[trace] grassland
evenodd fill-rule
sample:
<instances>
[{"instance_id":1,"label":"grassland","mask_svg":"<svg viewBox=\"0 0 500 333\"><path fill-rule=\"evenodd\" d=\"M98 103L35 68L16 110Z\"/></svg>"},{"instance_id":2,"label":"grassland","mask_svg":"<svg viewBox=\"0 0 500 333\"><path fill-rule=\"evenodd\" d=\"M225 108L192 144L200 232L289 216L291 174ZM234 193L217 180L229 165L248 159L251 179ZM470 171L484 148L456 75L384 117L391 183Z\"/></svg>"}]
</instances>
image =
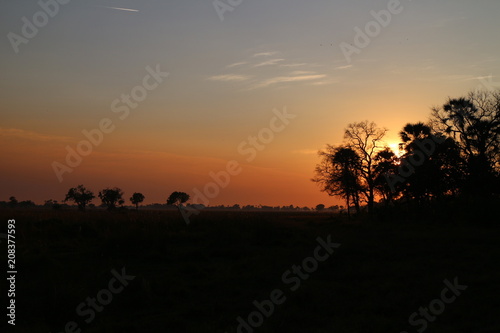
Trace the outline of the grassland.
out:
<instances>
[{"instance_id":1,"label":"grassland","mask_svg":"<svg viewBox=\"0 0 500 333\"><path fill-rule=\"evenodd\" d=\"M440 296L446 279L452 281L456 276L460 283L468 286L427 328L427 332L458 333L500 333L500 285L500 232L499 228L451 224L447 221L391 222L346 221L343 217L317 213L227 212L203 211L187 227L177 211L86 212L39 210L26 211L5 209L0 212L1 221L16 218L18 280L17 285L17 319L16 332L62 332L67 321L75 321L84 332L236 332L238 316L245 318L256 309L252 302L266 300L274 289L283 289L286 298L255 332L363 333L368 332L417 332L417 328L408 324L408 317ZM76 312L76 307L108 286L114 268L118 271L123 267L136 278L87 324ZM318 244L317 237L326 238L342 245L293 291L283 282L282 274L312 255ZM5 241L0 245L5 254Z\"/></svg>"}]
</instances>

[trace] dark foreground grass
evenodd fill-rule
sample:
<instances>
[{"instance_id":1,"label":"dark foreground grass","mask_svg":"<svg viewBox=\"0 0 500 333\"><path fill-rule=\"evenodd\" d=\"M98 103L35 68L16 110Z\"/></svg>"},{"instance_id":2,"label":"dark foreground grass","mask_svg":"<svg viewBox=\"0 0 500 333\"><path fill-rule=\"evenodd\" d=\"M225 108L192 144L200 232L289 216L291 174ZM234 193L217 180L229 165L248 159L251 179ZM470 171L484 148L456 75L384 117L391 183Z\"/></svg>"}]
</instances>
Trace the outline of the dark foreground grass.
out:
<instances>
[{"instance_id":1,"label":"dark foreground grass","mask_svg":"<svg viewBox=\"0 0 500 333\"><path fill-rule=\"evenodd\" d=\"M236 332L240 316L246 319L256 309L252 302L267 300L274 289L282 290L286 299L254 332L305 332L316 333L415 332L424 326L411 326L408 321L409 316L442 295L445 279L452 281L455 277L468 288L433 321L428 323L427 332L458 333L500 333L500 267L500 229L491 227L453 226L446 223L393 223L389 224L348 222L328 214L306 213L222 212L204 211L187 227L178 212L161 211L117 212L94 211L83 213L72 211L25 211L5 210L0 212L3 226L10 217L16 219L18 281L16 288L17 315L15 328L6 328L18 332L64 332L66 323L74 320L83 332ZM111 270L121 271L122 267L136 278L87 324L88 315L80 317L76 312L77 306L107 287L113 276ZM317 237L328 238L342 245L292 292L290 288L296 284L282 280L282 274L312 255L317 245ZM5 241L0 245L5 254ZM6 316L2 314L4 327Z\"/></svg>"}]
</instances>

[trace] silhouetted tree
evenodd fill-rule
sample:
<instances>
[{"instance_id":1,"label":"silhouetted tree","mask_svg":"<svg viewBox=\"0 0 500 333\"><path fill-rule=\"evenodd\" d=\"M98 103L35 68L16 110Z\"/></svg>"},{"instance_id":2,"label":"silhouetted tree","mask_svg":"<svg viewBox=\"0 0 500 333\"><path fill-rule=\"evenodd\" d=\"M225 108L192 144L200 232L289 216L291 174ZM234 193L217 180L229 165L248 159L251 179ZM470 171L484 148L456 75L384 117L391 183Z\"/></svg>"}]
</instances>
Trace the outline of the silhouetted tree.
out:
<instances>
[{"instance_id":1,"label":"silhouetted tree","mask_svg":"<svg viewBox=\"0 0 500 333\"><path fill-rule=\"evenodd\" d=\"M134 192L130 199L131 203L135 205L136 206L136 210L138 210L138 205L144 201L145 197L142 193Z\"/></svg>"},{"instance_id":2,"label":"silhouetted tree","mask_svg":"<svg viewBox=\"0 0 500 333\"><path fill-rule=\"evenodd\" d=\"M58 203L58 201L57 200L49 199L44 202L44 207L48 207L54 209L54 210L58 210L61 209L62 205Z\"/></svg>"},{"instance_id":3,"label":"silhouetted tree","mask_svg":"<svg viewBox=\"0 0 500 333\"><path fill-rule=\"evenodd\" d=\"M123 198L122 198L124 193L120 188L114 187L116 188L107 188L100 191L98 195L101 200L103 205L107 206L107 210L111 210L115 209L117 204L122 205L124 202Z\"/></svg>"},{"instance_id":4,"label":"silhouetted tree","mask_svg":"<svg viewBox=\"0 0 500 333\"><path fill-rule=\"evenodd\" d=\"M322 160L316 167L315 171L316 175L312 180L321 186L321 190L327 193L331 196L338 196L346 200L348 216L350 217L349 207L353 202L358 214L360 210L359 201L359 194L363 192L363 188L360 182L360 171L361 158L353 149L342 146L336 147L327 144L326 151L321 151L318 153Z\"/></svg>"},{"instance_id":5,"label":"silhouetted tree","mask_svg":"<svg viewBox=\"0 0 500 333\"><path fill-rule=\"evenodd\" d=\"M88 190L82 185L78 185L77 187L69 189L64 200L64 202L71 201L75 202L78 206L78 210L84 211L87 204L91 202L95 197L95 196L92 191Z\"/></svg>"},{"instance_id":6,"label":"silhouetted tree","mask_svg":"<svg viewBox=\"0 0 500 333\"><path fill-rule=\"evenodd\" d=\"M467 163L467 192L473 194L488 195L499 190L494 187L500 167L500 91L488 92L475 91L469 93L467 97L455 99L449 99L443 107L433 109L433 119L436 125L442 132L455 140Z\"/></svg>"},{"instance_id":7,"label":"silhouetted tree","mask_svg":"<svg viewBox=\"0 0 500 333\"><path fill-rule=\"evenodd\" d=\"M22 201L18 203L18 206L21 208L25 208L36 207L36 205L33 201L29 200L24 200L26 201Z\"/></svg>"},{"instance_id":8,"label":"silhouetted tree","mask_svg":"<svg viewBox=\"0 0 500 333\"><path fill-rule=\"evenodd\" d=\"M321 211L325 209L325 205L323 204L320 204L316 205L315 209L318 211Z\"/></svg>"},{"instance_id":9,"label":"silhouetted tree","mask_svg":"<svg viewBox=\"0 0 500 333\"><path fill-rule=\"evenodd\" d=\"M18 199L17 201L16 197L12 196L8 198L10 199L9 200L8 205L13 208L17 206L18 204Z\"/></svg>"},{"instance_id":10,"label":"silhouetted tree","mask_svg":"<svg viewBox=\"0 0 500 333\"><path fill-rule=\"evenodd\" d=\"M399 196L400 192L400 188L391 188L391 187L386 176L388 173L392 174L396 174L398 171L399 158L388 146L385 149L378 152L374 157L374 181L375 189L379 195L383 198L385 204L388 205L395 199Z\"/></svg>"},{"instance_id":11,"label":"silhouetted tree","mask_svg":"<svg viewBox=\"0 0 500 333\"><path fill-rule=\"evenodd\" d=\"M362 121L364 122L352 123L345 129L344 138L348 147L355 151L360 158L361 163L358 164L358 170L363 183L363 191L368 207L368 211L372 214L375 195L375 177L373 168L374 158L376 153L383 148L382 141L387 129L378 127L374 122Z\"/></svg>"},{"instance_id":12,"label":"silhouetted tree","mask_svg":"<svg viewBox=\"0 0 500 333\"><path fill-rule=\"evenodd\" d=\"M170 205L180 205L188 201L190 197L187 193L183 192L178 192L176 191L172 193L171 194L167 200L167 204Z\"/></svg>"},{"instance_id":13,"label":"silhouetted tree","mask_svg":"<svg viewBox=\"0 0 500 333\"><path fill-rule=\"evenodd\" d=\"M45 207L52 208L53 204L57 202L57 200L49 199L50 200L46 200L45 199L44 204L43 206Z\"/></svg>"},{"instance_id":14,"label":"silhouetted tree","mask_svg":"<svg viewBox=\"0 0 500 333\"><path fill-rule=\"evenodd\" d=\"M405 153L402 158L408 161L406 166L411 168L412 174L407 178L404 190L406 195L411 198L415 199L420 203L449 194L456 193L460 184L462 178L463 161L460 157L459 149L455 141L451 138L447 138L438 133L433 133L431 127L422 123L406 124L400 135L403 141Z\"/></svg>"},{"instance_id":15,"label":"silhouetted tree","mask_svg":"<svg viewBox=\"0 0 500 333\"><path fill-rule=\"evenodd\" d=\"M432 137L431 128L421 122L412 124L412 123L406 124L400 133L400 137L403 142L405 153L402 157L404 161L404 166L412 173L406 179L403 190L408 197L412 199L416 199L419 203L429 198L435 192L434 188L441 179L439 165L430 161L435 160L436 147L437 142L436 138ZM430 142L433 144L429 146L429 152L422 149L423 145Z\"/></svg>"}]
</instances>

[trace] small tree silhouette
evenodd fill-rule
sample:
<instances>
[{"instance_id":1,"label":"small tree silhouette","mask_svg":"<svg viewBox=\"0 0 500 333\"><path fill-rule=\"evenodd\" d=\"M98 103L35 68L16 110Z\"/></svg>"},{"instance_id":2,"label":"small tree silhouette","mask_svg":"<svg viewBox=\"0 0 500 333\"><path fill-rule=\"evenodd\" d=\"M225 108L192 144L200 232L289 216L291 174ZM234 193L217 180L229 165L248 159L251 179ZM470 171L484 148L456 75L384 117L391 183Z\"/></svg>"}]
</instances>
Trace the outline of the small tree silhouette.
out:
<instances>
[{"instance_id":1,"label":"small tree silhouette","mask_svg":"<svg viewBox=\"0 0 500 333\"><path fill-rule=\"evenodd\" d=\"M136 206L136 210L138 210L138 205L144 201L145 197L142 193L135 192L130 198L130 201Z\"/></svg>"},{"instance_id":2,"label":"small tree silhouette","mask_svg":"<svg viewBox=\"0 0 500 333\"><path fill-rule=\"evenodd\" d=\"M71 201L75 202L78 206L78 210L84 211L87 204L91 202L95 197L95 196L92 191L88 190L82 185L78 185L78 186L74 188L70 188L64 200L64 202Z\"/></svg>"},{"instance_id":3,"label":"small tree silhouette","mask_svg":"<svg viewBox=\"0 0 500 333\"><path fill-rule=\"evenodd\" d=\"M18 199L17 201L16 197L12 196L9 199L9 203L7 204L11 207L16 207L18 204Z\"/></svg>"},{"instance_id":4,"label":"small tree silhouette","mask_svg":"<svg viewBox=\"0 0 500 333\"><path fill-rule=\"evenodd\" d=\"M108 210L112 210L115 209L117 204L121 205L125 202L122 198L122 197L124 193L120 188L114 187L116 188L107 188L100 191L98 195L101 200L103 205L106 205Z\"/></svg>"},{"instance_id":5,"label":"small tree silhouette","mask_svg":"<svg viewBox=\"0 0 500 333\"><path fill-rule=\"evenodd\" d=\"M187 193L183 192L178 192L176 191L172 193L167 200L167 204L170 205L180 205L188 201L190 197Z\"/></svg>"},{"instance_id":6,"label":"small tree silhouette","mask_svg":"<svg viewBox=\"0 0 500 333\"><path fill-rule=\"evenodd\" d=\"M320 204L316 205L315 209L318 211L321 211L325 209L325 205L323 204Z\"/></svg>"}]
</instances>

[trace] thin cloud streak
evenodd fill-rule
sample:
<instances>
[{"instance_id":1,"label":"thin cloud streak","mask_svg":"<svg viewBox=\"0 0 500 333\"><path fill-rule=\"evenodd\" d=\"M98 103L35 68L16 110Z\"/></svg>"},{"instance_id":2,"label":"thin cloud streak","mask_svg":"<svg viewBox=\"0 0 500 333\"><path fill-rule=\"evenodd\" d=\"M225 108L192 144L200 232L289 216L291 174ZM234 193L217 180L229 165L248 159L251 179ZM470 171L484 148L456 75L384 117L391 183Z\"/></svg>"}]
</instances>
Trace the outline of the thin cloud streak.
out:
<instances>
[{"instance_id":1,"label":"thin cloud streak","mask_svg":"<svg viewBox=\"0 0 500 333\"><path fill-rule=\"evenodd\" d=\"M139 12L139 10L126 8L116 7L100 6L98 7L111 9L123 11L135 12Z\"/></svg>"},{"instance_id":2,"label":"thin cloud streak","mask_svg":"<svg viewBox=\"0 0 500 333\"><path fill-rule=\"evenodd\" d=\"M227 68L231 68L247 64L247 62L238 62L231 64L225 67Z\"/></svg>"},{"instance_id":3,"label":"thin cloud streak","mask_svg":"<svg viewBox=\"0 0 500 333\"><path fill-rule=\"evenodd\" d=\"M309 65L311 64L303 63L293 63L291 64L280 64L281 67L296 67Z\"/></svg>"},{"instance_id":4,"label":"thin cloud streak","mask_svg":"<svg viewBox=\"0 0 500 333\"><path fill-rule=\"evenodd\" d=\"M74 140L73 138L69 137L52 135L48 135L21 129L11 128L0 128L0 137L7 138L9 137L19 139L24 139L36 141L46 142L50 141L65 142L70 142Z\"/></svg>"},{"instance_id":5,"label":"thin cloud streak","mask_svg":"<svg viewBox=\"0 0 500 333\"><path fill-rule=\"evenodd\" d=\"M343 66L339 66L334 69L336 70L343 70L348 69L353 67L353 65L347 65Z\"/></svg>"},{"instance_id":6,"label":"thin cloud streak","mask_svg":"<svg viewBox=\"0 0 500 333\"><path fill-rule=\"evenodd\" d=\"M301 75L310 74L314 74L317 72L311 71L302 71L298 70L300 71L294 71L289 74L294 75Z\"/></svg>"},{"instance_id":7,"label":"thin cloud streak","mask_svg":"<svg viewBox=\"0 0 500 333\"><path fill-rule=\"evenodd\" d=\"M314 75L292 76L282 76L269 79L265 80L258 84L254 86L253 85L253 89L267 87L271 85L288 82L294 82L307 81L321 79L326 77L327 76L323 74L319 74L318 75Z\"/></svg>"},{"instance_id":8,"label":"thin cloud streak","mask_svg":"<svg viewBox=\"0 0 500 333\"><path fill-rule=\"evenodd\" d=\"M260 52L262 53L257 53L252 56L254 57L269 56L271 56L277 53L278 52Z\"/></svg>"},{"instance_id":9,"label":"thin cloud streak","mask_svg":"<svg viewBox=\"0 0 500 333\"><path fill-rule=\"evenodd\" d=\"M274 65L281 61L283 61L286 59L270 59L272 60L265 61L258 64L254 65L254 67L258 67L265 66Z\"/></svg>"},{"instance_id":10,"label":"thin cloud streak","mask_svg":"<svg viewBox=\"0 0 500 333\"><path fill-rule=\"evenodd\" d=\"M220 75L209 77L208 79L212 81L244 81L249 79L250 78L249 76L232 74L228 74L224 75Z\"/></svg>"}]
</instances>

